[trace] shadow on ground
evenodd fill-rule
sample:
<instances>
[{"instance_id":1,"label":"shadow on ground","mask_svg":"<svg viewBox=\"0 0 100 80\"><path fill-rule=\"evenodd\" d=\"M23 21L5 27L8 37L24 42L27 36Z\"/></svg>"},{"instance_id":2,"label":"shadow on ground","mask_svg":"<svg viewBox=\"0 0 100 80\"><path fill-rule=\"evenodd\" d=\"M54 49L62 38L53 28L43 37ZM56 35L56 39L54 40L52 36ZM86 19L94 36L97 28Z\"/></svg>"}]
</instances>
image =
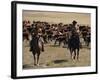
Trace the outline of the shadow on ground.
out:
<instances>
[{"instance_id":1,"label":"shadow on ground","mask_svg":"<svg viewBox=\"0 0 100 80\"><path fill-rule=\"evenodd\" d=\"M61 47L58 45L48 45L51 47Z\"/></svg>"},{"instance_id":2,"label":"shadow on ground","mask_svg":"<svg viewBox=\"0 0 100 80\"><path fill-rule=\"evenodd\" d=\"M22 66L24 67L22 68L32 68L34 67L30 64L26 64Z\"/></svg>"},{"instance_id":3,"label":"shadow on ground","mask_svg":"<svg viewBox=\"0 0 100 80\"><path fill-rule=\"evenodd\" d=\"M47 63L46 66L58 66L62 64L68 63L68 60L54 60L52 61Z\"/></svg>"},{"instance_id":4,"label":"shadow on ground","mask_svg":"<svg viewBox=\"0 0 100 80\"><path fill-rule=\"evenodd\" d=\"M53 63L57 64L61 63L68 62L68 60L54 60Z\"/></svg>"}]
</instances>

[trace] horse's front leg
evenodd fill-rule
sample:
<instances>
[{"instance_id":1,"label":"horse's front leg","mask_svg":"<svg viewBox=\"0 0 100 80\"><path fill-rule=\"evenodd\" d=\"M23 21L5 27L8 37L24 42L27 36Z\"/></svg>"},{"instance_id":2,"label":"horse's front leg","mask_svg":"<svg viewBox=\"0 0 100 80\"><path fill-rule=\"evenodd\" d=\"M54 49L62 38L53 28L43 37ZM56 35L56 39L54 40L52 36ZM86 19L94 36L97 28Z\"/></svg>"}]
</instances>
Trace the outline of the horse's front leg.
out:
<instances>
[{"instance_id":1,"label":"horse's front leg","mask_svg":"<svg viewBox=\"0 0 100 80\"><path fill-rule=\"evenodd\" d=\"M77 58L76 57L76 50L74 50L74 55L73 59Z\"/></svg>"},{"instance_id":2,"label":"horse's front leg","mask_svg":"<svg viewBox=\"0 0 100 80\"><path fill-rule=\"evenodd\" d=\"M70 49L70 57L72 60L72 54L73 52L71 48Z\"/></svg>"},{"instance_id":3,"label":"horse's front leg","mask_svg":"<svg viewBox=\"0 0 100 80\"><path fill-rule=\"evenodd\" d=\"M77 61L79 58L79 49L77 49Z\"/></svg>"},{"instance_id":4,"label":"horse's front leg","mask_svg":"<svg viewBox=\"0 0 100 80\"><path fill-rule=\"evenodd\" d=\"M34 53L33 52L34 61L34 65L36 65L36 58Z\"/></svg>"},{"instance_id":5,"label":"horse's front leg","mask_svg":"<svg viewBox=\"0 0 100 80\"><path fill-rule=\"evenodd\" d=\"M59 40L59 47L61 44L61 40Z\"/></svg>"},{"instance_id":6,"label":"horse's front leg","mask_svg":"<svg viewBox=\"0 0 100 80\"><path fill-rule=\"evenodd\" d=\"M39 62L40 52L40 50L37 55L37 66L39 66Z\"/></svg>"},{"instance_id":7,"label":"horse's front leg","mask_svg":"<svg viewBox=\"0 0 100 80\"><path fill-rule=\"evenodd\" d=\"M55 39L54 45L56 45L57 40Z\"/></svg>"}]
</instances>

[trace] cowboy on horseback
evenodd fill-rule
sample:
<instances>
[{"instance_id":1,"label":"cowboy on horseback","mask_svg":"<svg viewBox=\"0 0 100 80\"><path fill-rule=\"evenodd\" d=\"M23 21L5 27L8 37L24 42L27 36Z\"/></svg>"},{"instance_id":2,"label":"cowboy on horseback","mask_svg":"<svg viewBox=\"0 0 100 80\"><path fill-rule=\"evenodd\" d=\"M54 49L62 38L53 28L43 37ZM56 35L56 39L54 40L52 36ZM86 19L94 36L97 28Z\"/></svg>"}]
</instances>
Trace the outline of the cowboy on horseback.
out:
<instances>
[{"instance_id":1,"label":"cowboy on horseback","mask_svg":"<svg viewBox=\"0 0 100 80\"><path fill-rule=\"evenodd\" d=\"M79 58L79 54L80 42L79 35L77 31L76 26L77 22L75 21L73 21L71 27L70 25L71 28L70 33L71 33L70 37L68 41L68 47L70 51L71 56L72 60L74 58L75 59L77 55L77 60ZM73 57L72 53L73 54L74 51L74 57Z\"/></svg>"}]
</instances>

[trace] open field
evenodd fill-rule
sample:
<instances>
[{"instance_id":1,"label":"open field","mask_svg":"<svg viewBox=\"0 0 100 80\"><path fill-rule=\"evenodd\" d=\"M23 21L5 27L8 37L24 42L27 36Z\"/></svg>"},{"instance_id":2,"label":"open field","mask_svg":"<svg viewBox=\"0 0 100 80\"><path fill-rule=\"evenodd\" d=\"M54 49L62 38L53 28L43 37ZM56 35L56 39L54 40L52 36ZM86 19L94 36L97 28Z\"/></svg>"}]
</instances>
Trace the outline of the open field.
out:
<instances>
[{"instance_id":1,"label":"open field","mask_svg":"<svg viewBox=\"0 0 100 80\"><path fill-rule=\"evenodd\" d=\"M91 60L90 49L88 48L84 48L80 49L80 56L78 61L76 60L71 60L70 57L69 50L66 48L61 47L63 46L58 47L60 46L54 46L53 42L49 43L50 44L45 44L45 51L41 53L39 62L39 66L34 66L34 61L32 53L29 51L29 46L27 42L27 45L25 41L23 44L23 68L26 69L30 69L45 68L49 68L64 67L77 67L90 66L91 64Z\"/></svg>"}]
</instances>

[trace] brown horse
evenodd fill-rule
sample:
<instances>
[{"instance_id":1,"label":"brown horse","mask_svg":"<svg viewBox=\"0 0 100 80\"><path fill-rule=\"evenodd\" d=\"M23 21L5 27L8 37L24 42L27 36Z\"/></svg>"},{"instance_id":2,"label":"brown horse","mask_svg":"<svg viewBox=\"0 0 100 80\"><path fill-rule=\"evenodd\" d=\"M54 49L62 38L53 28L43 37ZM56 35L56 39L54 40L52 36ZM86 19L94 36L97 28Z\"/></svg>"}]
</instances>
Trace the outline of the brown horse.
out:
<instances>
[{"instance_id":1,"label":"brown horse","mask_svg":"<svg viewBox=\"0 0 100 80\"><path fill-rule=\"evenodd\" d=\"M34 57L34 65L39 65L39 58L42 50L43 52L44 50L43 41L40 39L41 38L36 35L34 35L33 37L32 35L32 40L30 42L30 48L31 46L30 51L32 51L32 53Z\"/></svg>"}]
</instances>

